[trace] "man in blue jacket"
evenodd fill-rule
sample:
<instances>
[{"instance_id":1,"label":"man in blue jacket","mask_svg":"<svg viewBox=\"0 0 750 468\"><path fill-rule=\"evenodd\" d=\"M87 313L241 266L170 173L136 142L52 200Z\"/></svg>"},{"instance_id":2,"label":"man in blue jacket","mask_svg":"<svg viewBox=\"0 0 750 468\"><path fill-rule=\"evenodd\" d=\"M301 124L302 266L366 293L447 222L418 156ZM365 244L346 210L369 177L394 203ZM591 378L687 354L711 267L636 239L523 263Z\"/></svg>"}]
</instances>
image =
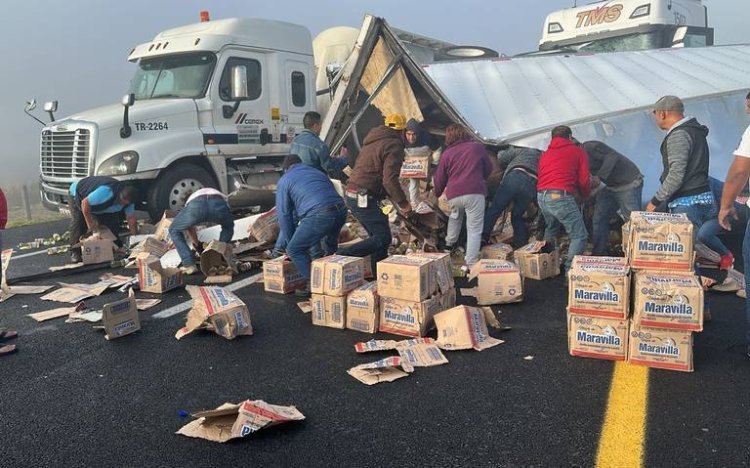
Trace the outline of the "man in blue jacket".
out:
<instances>
[{"instance_id":1,"label":"man in blue jacket","mask_svg":"<svg viewBox=\"0 0 750 468\"><path fill-rule=\"evenodd\" d=\"M289 153L293 155L297 155L304 164L311 166L326 173L331 174L342 170L347 164L345 160L331 157L328 145L320 139L319 135L322 127L321 119L321 115L313 110L305 114L303 120L304 130L295 137L292 142L290 148Z\"/></svg>"},{"instance_id":2,"label":"man in blue jacket","mask_svg":"<svg viewBox=\"0 0 750 468\"><path fill-rule=\"evenodd\" d=\"M286 245L286 252L307 283L306 288L294 292L301 297L309 296L309 283L312 258L309 251L315 246L321 246L325 256L337 252L339 232L346 220L347 212L344 202L325 173L301 162L300 156L288 155L283 164L284 174L277 184L276 207L280 230L279 236Z\"/></svg>"}]
</instances>

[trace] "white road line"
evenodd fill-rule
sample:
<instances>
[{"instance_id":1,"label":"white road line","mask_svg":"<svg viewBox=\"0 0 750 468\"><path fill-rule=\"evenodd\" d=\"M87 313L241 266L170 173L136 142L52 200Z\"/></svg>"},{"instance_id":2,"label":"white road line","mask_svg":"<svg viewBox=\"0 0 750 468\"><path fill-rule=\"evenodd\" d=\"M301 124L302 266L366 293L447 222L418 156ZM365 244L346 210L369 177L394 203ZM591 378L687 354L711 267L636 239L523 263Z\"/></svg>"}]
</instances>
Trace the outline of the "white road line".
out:
<instances>
[{"instance_id":1,"label":"white road line","mask_svg":"<svg viewBox=\"0 0 750 468\"><path fill-rule=\"evenodd\" d=\"M12 259L18 259L47 253L47 250L42 250L40 251L34 252L18 255L13 255Z\"/></svg>"},{"instance_id":2,"label":"white road line","mask_svg":"<svg viewBox=\"0 0 750 468\"><path fill-rule=\"evenodd\" d=\"M155 314L152 317L159 319L168 318L185 311L189 310L192 304L192 300L189 300L171 307ZM262 273L259 273L224 287L225 289L233 292L240 289L255 283L262 277Z\"/></svg>"}]
</instances>

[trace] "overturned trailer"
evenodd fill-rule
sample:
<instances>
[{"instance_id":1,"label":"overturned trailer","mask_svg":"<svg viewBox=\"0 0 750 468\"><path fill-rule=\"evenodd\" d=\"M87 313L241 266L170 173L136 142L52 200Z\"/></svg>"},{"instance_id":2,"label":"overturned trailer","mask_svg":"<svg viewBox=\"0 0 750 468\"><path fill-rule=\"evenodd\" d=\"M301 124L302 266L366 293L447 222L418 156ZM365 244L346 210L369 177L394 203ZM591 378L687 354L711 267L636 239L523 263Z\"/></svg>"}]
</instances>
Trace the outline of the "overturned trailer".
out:
<instances>
[{"instance_id":1,"label":"overturned trailer","mask_svg":"<svg viewBox=\"0 0 750 468\"><path fill-rule=\"evenodd\" d=\"M663 95L678 95L685 101L687 114L694 116L710 129L711 175L723 180L742 132L748 124L744 103L750 84L750 45L722 46L592 54L564 54L548 56L511 58L505 57L420 65L383 19L366 15L352 54L340 72L341 78L323 125L323 136L334 152L344 144L355 157L367 131L381 121L383 115L396 112L423 122L427 129L438 134L450 123L460 123L471 129L481 141L490 146L509 144L545 149L549 141L550 130L558 125L569 125L580 141L601 140L633 159L645 176L644 198L649 198L658 187L662 166L659 150L664 134L655 125L651 111L652 104Z\"/></svg>"}]
</instances>

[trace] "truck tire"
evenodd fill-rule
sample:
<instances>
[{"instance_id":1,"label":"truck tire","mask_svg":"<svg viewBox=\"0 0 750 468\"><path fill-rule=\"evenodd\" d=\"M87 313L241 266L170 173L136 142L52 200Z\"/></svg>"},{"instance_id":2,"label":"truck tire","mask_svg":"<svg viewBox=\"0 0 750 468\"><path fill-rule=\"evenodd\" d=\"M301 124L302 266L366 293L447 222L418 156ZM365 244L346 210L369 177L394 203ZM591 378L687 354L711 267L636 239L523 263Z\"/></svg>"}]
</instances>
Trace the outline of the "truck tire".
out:
<instances>
[{"instance_id":1,"label":"truck tire","mask_svg":"<svg viewBox=\"0 0 750 468\"><path fill-rule=\"evenodd\" d=\"M165 210L177 210L183 207L190 194L202 188L217 188L217 185L210 173L201 167L193 164L180 164L162 173L152 186L149 192L147 201L149 214L154 222L159 220Z\"/></svg>"}]
</instances>

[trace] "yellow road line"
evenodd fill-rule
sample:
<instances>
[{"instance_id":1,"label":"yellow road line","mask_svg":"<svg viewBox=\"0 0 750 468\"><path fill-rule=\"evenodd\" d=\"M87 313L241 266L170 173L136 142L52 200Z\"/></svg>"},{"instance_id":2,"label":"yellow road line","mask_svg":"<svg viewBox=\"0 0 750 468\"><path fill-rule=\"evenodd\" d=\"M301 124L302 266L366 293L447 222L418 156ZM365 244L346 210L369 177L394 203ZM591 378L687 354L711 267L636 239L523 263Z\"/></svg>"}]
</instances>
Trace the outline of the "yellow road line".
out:
<instances>
[{"instance_id":1,"label":"yellow road line","mask_svg":"<svg viewBox=\"0 0 750 468\"><path fill-rule=\"evenodd\" d=\"M621 467L633 468L642 466L645 438L648 391L649 368L642 366L630 365L623 362L616 362L610 389L607 408L598 449L596 465L600 468Z\"/></svg>"}]
</instances>

